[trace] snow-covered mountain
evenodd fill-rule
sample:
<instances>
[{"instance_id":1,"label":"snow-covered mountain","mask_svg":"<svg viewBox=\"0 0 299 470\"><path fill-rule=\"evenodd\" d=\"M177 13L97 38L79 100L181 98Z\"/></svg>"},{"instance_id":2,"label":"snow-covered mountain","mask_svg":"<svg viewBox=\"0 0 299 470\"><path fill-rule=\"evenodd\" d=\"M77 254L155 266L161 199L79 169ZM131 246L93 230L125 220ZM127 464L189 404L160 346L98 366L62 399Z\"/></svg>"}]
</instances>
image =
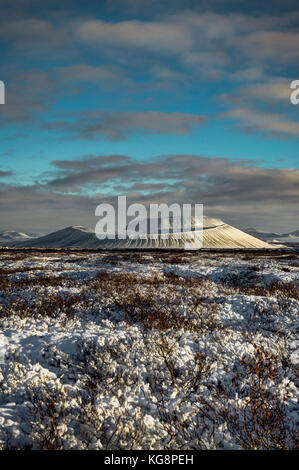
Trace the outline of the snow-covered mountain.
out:
<instances>
[{"instance_id":1,"label":"snow-covered mountain","mask_svg":"<svg viewBox=\"0 0 299 470\"><path fill-rule=\"evenodd\" d=\"M299 230L295 230L297 231L294 231L288 234L288 236L290 236L293 237L291 236L299 237Z\"/></svg>"},{"instance_id":2,"label":"snow-covered mountain","mask_svg":"<svg viewBox=\"0 0 299 470\"><path fill-rule=\"evenodd\" d=\"M178 239L172 233L165 239L160 231L156 235L156 239L153 239L148 235L146 239L130 239L132 238L109 240L110 239L99 240L96 236L93 230L80 226L74 226L63 229L35 239L17 243L17 246L24 247L59 248L115 249L175 249L179 248L184 249L195 249L201 247L201 239L203 239L203 248L271 248L272 246L265 242L231 226L219 219L215 219L204 217L202 233L196 220L193 220L193 227L192 231L185 233Z\"/></svg>"},{"instance_id":3,"label":"snow-covered mountain","mask_svg":"<svg viewBox=\"0 0 299 470\"><path fill-rule=\"evenodd\" d=\"M0 234L0 245L11 244L11 242L21 242L25 240L29 240L34 236L31 234L29 234L12 230L7 230L5 231L1 231Z\"/></svg>"},{"instance_id":4,"label":"snow-covered mountain","mask_svg":"<svg viewBox=\"0 0 299 470\"><path fill-rule=\"evenodd\" d=\"M246 233L258 238L269 243L278 243L276 242L283 243L288 243L292 244L299 243L299 230L287 233L280 234L271 232L264 232L260 230L253 228L248 228L244 230Z\"/></svg>"},{"instance_id":5,"label":"snow-covered mountain","mask_svg":"<svg viewBox=\"0 0 299 470\"><path fill-rule=\"evenodd\" d=\"M272 240L280 236L280 235L274 232L264 232L255 228L247 228L243 231L248 234L250 235L258 238L265 241Z\"/></svg>"},{"instance_id":6,"label":"snow-covered mountain","mask_svg":"<svg viewBox=\"0 0 299 470\"><path fill-rule=\"evenodd\" d=\"M22 232L18 232L13 230L6 230L8 231L4 231L0 232L0 238L10 239L21 238L29 238L31 237L27 234Z\"/></svg>"},{"instance_id":7,"label":"snow-covered mountain","mask_svg":"<svg viewBox=\"0 0 299 470\"><path fill-rule=\"evenodd\" d=\"M88 228L81 226L71 226L58 231L53 232L47 235L33 239L24 241L20 243L18 242L15 246L22 247L31 247L54 248L68 248L72 247L83 248L97 248L97 242L99 242L95 235L94 231Z\"/></svg>"}]
</instances>

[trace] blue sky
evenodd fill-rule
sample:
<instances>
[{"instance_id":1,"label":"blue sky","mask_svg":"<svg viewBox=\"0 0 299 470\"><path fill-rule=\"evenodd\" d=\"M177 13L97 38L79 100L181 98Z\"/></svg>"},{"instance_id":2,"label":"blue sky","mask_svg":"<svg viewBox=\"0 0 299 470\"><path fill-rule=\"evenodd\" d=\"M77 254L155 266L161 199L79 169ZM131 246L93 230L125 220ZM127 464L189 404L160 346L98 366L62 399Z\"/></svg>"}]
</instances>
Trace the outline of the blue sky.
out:
<instances>
[{"instance_id":1,"label":"blue sky","mask_svg":"<svg viewBox=\"0 0 299 470\"><path fill-rule=\"evenodd\" d=\"M97 204L126 193L131 202L182 202L204 203L206 215L218 216L242 228L253 226L267 230L287 231L298 229L299 165L299 107L290 103L290 82L299 78L298 62L299 36L298 30L299 12L295 1L256 2L206 1L107 0L100 2L68 0L62 3L57 1L3 0L1 4L0 37L0 79L6 84L6 104L0 106L0 194L1 228L46 232L74 224L95 225L94 209Z\"/></svg>"}]
</instances>

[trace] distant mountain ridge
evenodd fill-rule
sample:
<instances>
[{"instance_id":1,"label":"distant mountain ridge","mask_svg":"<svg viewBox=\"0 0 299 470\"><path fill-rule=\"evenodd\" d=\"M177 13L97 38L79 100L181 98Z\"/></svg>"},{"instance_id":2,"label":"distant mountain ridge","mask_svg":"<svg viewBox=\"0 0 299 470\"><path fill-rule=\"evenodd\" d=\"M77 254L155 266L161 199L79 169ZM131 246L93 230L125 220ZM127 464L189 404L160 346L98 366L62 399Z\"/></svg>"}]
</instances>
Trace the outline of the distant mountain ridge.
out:
<instances>
[{"instance_id":1,"label":"distant mountain ridge","mask_svg":"<svg viewBox=\"0 0 299 470\"><path fill-rule=\"evenodd\" d=\"M299 243L299 230L298 230L291 232L281 234L269 232L264 232L255 228L248 228L244 230L244 232L252 236L257 237L262 240L269 243L273 242L277 242L286 243L286 242L293 243Z\"/></svg>"},{"instance_id":2,"label":"distant mountain ridge","mask_svg":"<svg viewBox=\"0 0 299 470\"><path fill-rule=\"evenodd\" d=\"M13 230L8 230L4 231L1 231L0 234L0 238L14 239L15 238L29 238L31 237L27 234L22 232L18 232Z\"/></svg>"},{"instance_id":3,"label":"distant mountain ridge","mask_svg":"<svg viewBox=\"0 0 299 470\"><path fill-rule=\"evenodd\" d=\"M20 241L9 244L16 247L64 248L99 249L179 249L218 248L273 248L273 246L260 239L255 237L227 224L219 219L204 217L202 234L198 223L193 221L194 231L183 233L178 240L171 234L165 239L160 231L156 235L156 239L151 238L149 234L146 239L132 239L128 237L123 239L108 240L110 239L99 240L92 229L80 226L71 226L38 238ZM203 240L203 244L201 246L201 240Z\"/></svg>"},{"instance_id":4,"label":"distant mountain ridge","mask_svg":"<svg viewBox=\"0 0 299 470\"><path fill-rule=\"evenodd\" d=\"M35 238L33 234L28 234L23 232L19 232L14 230L6 230L4 231L0 231L0 246L1 246L15 242L20 242L26 240L30 240L31 238Z\"/></svg>"}]
</instances>

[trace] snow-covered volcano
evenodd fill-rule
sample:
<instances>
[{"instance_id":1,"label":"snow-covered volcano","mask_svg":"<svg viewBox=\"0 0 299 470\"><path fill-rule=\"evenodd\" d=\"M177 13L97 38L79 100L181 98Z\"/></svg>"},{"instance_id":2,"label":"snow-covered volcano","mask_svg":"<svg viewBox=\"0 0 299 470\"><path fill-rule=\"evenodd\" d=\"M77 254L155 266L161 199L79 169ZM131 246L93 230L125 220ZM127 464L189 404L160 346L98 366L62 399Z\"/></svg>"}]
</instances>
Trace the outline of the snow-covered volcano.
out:
<instances>
[{"instance_id":1,"label":"snow-covered volcano","mask_svg":"<svg viewBox=\"0 0 299 470\"><path fill-rule=\"evenodd\" d=\"M29 240L31 237L31 235L13 230L7 230L5 231L1 231L0 234L0 245L4 245L9 244L12 242Z\"/></svg>"},{"instance_id":2,"label":"snow-covered volcano","mask_svg":"<svg viewBox=\"0 0 299 470\"><path fill-rule=\"evenodd\" d=\"M53 232L47 235L37 238L19 243L14 246L21 247L30 247L53 248L99 248L99 241L96 237L94 231L88 228L81 226L71 226L58 231Z\"/></svg>"},{"instance_id":3,"label":"snow-covered volcano","mask_svg":"<svg viewBox=\"0 0 299 470\"><path fill-rule=\"evenodd\" d=\"M253 228L247 228L249 229L245 229L245 232L266 242L271 243L279 243L298 244L299 242L299 230L280 234L271 232L264 232L260 230Z\"/></svg>"},{"instance_id":4,"label":"snow-covered volcano","mask_svg":"<svg viewBox=\"0 0 299 470\"><path fill-rule=\"evenodd\" d=\"M159 230L154 240L149 234L146 239L134 239L130 238L109 240L110 239L100 240L97 238L93 230L80 226L68 227L45 236L17 244L17 246L22 247L62 248L103 249L179 249L220 248L272 248L272 245L258 239L227 224L219 219L203 217L203 226L194 218L192 222L192 231L184 233L178 239L173 232L166 239L161 230Z\"/></svg>"},{"instance_id":5,"label":"snow-covered volcano","mask_svg":"<svg viewBox=\"0 0 299 470\"><path fill-rule=\"evenodd\" d=\"M26 238L26 239L31 237L25 233L12 230L6 230L8 231L4 231L0 232L0 238L3 239L13 239L11 240L18 238L22 239Z\"/></svg>"}]
</instances>

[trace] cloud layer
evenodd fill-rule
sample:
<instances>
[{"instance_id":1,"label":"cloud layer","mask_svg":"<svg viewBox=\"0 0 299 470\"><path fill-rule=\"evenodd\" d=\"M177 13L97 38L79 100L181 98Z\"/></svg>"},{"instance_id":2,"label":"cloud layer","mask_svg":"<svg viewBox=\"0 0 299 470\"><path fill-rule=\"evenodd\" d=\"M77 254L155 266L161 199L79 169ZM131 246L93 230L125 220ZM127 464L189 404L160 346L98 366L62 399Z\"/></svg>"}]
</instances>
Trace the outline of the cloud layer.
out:
<instances>
[{"instance_id":1,"label":"cloud layer","mask_svg":"<svg viewBox=\"0 0 299 470\"><path fill-rule=\"evenodd\" d=\"M60 121L52 122L46 125L46 129L58 131L62 131L81 138L88 139L98 138L104 136L113 141L122 140L126 134L135 131L162 134L185 134L190 133L192 128L205 123L207 118L205 116L179 113L165 113L153 111L140 112L104 111L88 111L77 114L72 114L71 118L78 115L78 119L74 122L64 120Z\"/></svg>"},{"instance_id":2,"label":"cloud layer","mask_svg":"<svg viewBox=\"0 0 299 470\"><path fill-rule=\"evenodd\" d=\"M40 183L33 186L0 186L0 208L4 218L13 212L17 222L17 228L26 231L35 226L40 230L47 232L72 224L80 224L95 225L94 209L101 201L116 203L116 195L124 194L128 196L128 203L137 202L146 204L153 203L204 203L207 215L222 217L225 221L243 228L257 224L267 230L296 230L298 218L299 170L269 169L258 167L249 162L241 164L225 158L212 158L194 155L173 155L157 157L150 162L140 162L124 155L112 155L110 156L90 156L73 160L56 160L52 162L54 172L47 176L48 180L43 176Z\"/></svg>"},{"instance_id":3,"label":"cloud layer","mask_svg":"<svg viewBox=\"0 0 299 470\"><path fill-rule=\"evenodd\" d=\"M0 108L0 117L2 124L27 121L36 115L36 122L40 122L40 114L49 110L51 104L61 98L61 92L77 94L91 84L101 90L121 90L129 96L146 91L154 93L158 91L194 87L198 80L215 81L223 80L238 83L254 82L254 88L244 87L236 92L246 101L237 105L231 100L232 109L217 116L221 119L235 119L240 129L259 131L284 138L298 137L298 118L289 110L289 117L271 109L261 109L261 101L267 108L278 96L281 104L290 105L289 82L295 76L283 77L289 67L293 74L299 73L298 61L299 39L298 27L299 13L288 8L280 14L263 10L260 5L260 14L234 10L232 1L226 5L229 13L221 11L220 2L212 1L209 12L204 4L202 8L195 2L186 2L185 11L177 1L172 9L163 2L148 1L141 4L153 10L154 18L126 19L126 9L120 10L119 20L103 19L91 14L79 15L66 10L58 15L58 3L54 2L47 16L31 15L24 8L32 2L22 2L18 15L13 14L6 3L7 12L0 21L0 35L20 61L55 61L55 66L21 71L7 67L3 77L10 85L7 89L7 106ZM146 130L162 133L189 132L193 125L198 123L195 117L169 116L167 125L160 108L150 107L140 113L140 127L137 115L128 111L112 115L98 110L98 116L90 114L85 116L96 121L79 132L74 128L83 122L72 125L58 115L50 128L65 130L67 135L72 129L83 139L91 139L100 133L113 140L122 139L131 129ZM127 5L135 11L141 10L133 0ZM252 97L257 106L247 106ZM151 118L145 111L157 112ZM105 6L111 9L111 2L107 1ZM119 8L124 5L120 0Z\"/></svg>"}]
</instances>

